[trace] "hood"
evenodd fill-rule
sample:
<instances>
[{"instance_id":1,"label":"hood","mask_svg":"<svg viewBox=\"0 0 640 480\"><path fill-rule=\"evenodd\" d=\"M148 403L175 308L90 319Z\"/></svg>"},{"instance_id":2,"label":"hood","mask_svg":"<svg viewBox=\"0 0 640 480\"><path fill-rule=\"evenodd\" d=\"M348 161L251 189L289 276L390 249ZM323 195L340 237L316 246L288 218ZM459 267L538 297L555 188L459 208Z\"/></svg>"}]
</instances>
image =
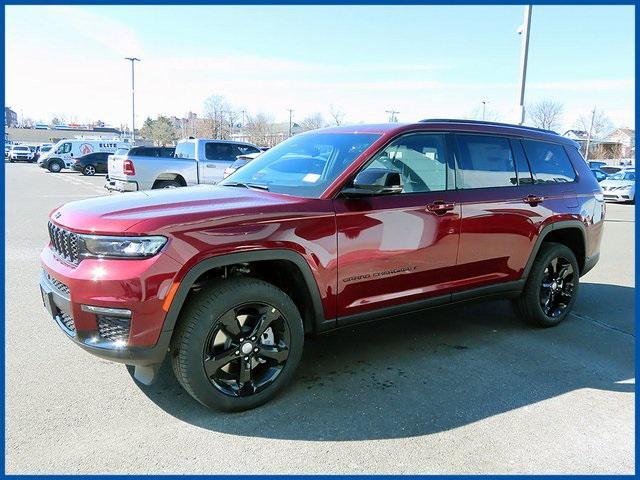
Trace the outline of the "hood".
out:
<instances>
[{"instance_id":1,"label":"hood","mask_svg":"<svg viewBox=\"0 0 640 480\"><path fill-rule=\"evenodd\" d=\"M52 221L63 227L82 233L115 234L130 233L130 234L153 233L173 225L215 220L221 224L237 223L241 219L254 219L258 216L263 220L265 214L271 213L274 217L282 218L284 212L294 215L303 210L305 204L311 200L238 187L201 185L198 186L118 194L70 202L53 211L51 215Z\"/></svg>"}]
</instances>

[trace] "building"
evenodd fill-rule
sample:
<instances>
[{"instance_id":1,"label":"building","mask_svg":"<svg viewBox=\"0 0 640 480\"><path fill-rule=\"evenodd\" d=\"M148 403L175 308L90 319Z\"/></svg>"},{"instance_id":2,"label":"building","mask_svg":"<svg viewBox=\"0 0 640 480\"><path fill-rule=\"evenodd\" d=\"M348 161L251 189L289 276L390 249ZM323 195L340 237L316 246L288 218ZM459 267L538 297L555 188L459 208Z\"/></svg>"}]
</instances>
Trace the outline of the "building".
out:
<instances>
[{"instance_id":1,"label":"building","mask_svg":"<svg viewBox=\"0 0 640 480\"><path fill-rule=\"evenodd\" d=\"M16 112L11 109L12 108L6 107L5 108L5 127L17 127L18 123L18 118Z\"/></svg>"},{"instance_id":2,"label":"building","mask_svg":"<svg viewBox=\"0 0 640 480\"><path fill-rule=\"evenodd\" d=\"M628 128L617 128L608 134L601 143L602 145L607 147L613 156L610 158L631 158L635 157L635 130Z\"/></svg>"},{"instance_id":3,"label":"building","mask_svg":"<svg viewBox=\"0 0 640 480\"><path fill-rule=\"evenodd\" d=\"M120 140L125 136L118 129L107 127L81 130L68 128L60 129L46 129L5 127L5 142L10 141L10 142L31 144L48 143L55 143L60 140L64 139L83 138L91 139Z\"/></svg>"}]
</instances>

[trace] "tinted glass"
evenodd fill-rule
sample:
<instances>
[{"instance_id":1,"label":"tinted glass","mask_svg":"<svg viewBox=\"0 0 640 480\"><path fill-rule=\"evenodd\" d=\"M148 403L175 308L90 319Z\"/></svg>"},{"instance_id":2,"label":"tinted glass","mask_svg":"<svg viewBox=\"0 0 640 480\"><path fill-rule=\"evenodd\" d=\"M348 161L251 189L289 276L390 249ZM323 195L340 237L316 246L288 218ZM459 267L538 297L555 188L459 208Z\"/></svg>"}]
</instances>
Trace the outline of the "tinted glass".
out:
<instances>
[{"instance_id":1,"label":"tinted glass","mask_svg":"<svg viewBox=\"0 0 640 480\"><path fill-rule=\"evenodd\" d=\"M192 142L180 142L176 147L175 153L175 157L180 158L184 158L195 159L195 144Z\"/></svg>"},{"instance_id":2,"label":"tinted glass","mask_svg":"<svg viewBox=\"0 0 640 480\"><path fill-rule=\"evenodd\" d=\"M375 134L341 133L306 133L294 136L263 153L223 181L220 185L227 185L235 183L256 184L267 188L273 192L311 198L317 198L335 179L349 165L380 136Z\"/></svg>"},{"instance_id":3,"label":"tinted glass","mask_svg":"<svg viewBox=\"0 0 640 480\"><path fill-rule=\"evenodd\" d=\"M236 146L232 144L222 143L205 143L205 158L209 160L227 161L229 162L234 161L236 156L240 154Z\"/></svg>"},{"instance_id":4,"label":"tinted glass","mask_svg":"<svg viewBox=\"0 0 640 480\"><path fill-rule=\"evenodd\" d=\"M536 183L561 183L572 182L575 178L575 173L568 157L563 147L559 145L550 143L530 140L523 140L522 143L533 172Z\"/></svg>"},{"instance_id":5,"label":"tinted glass","mask_svg":"<svg viewBox=\"0 0 640 480\"><path fill-rule=\"evenodd\" d=\"M505 138L480 135L456 135L458 146L460 152L459 165L457 172L457 186L464 189L512 186L517 185L517 179L514 159L509 140Z\"/></svg>"},{"instance_id":6,"label":"tinted glass","mask_svg":"<svg viewBox=\"0 0 640 480\"><path fill-rule=\"evenodd\" d=\"M374 168L383 168L400 172L403 188L403 193L414 193L446 190L447 184L446 180L447 174L445 143L444 134L410 134L402 137L394 141L381 152L375 156L365 169Z\"/></svg>"},{"instance_id":7,"label":"tinted glass","mask_svg":"<svg viewBox=\"0 0 640 480\"><path fill-rule=\"evenodd\" d=\"M510 142L516 165L516 171L518 179L518 184L533 184L533 179L532 174L522 146L519 140L511 139Z\"/></svg>"},{"instance_id":8,"label":"tinted glass","mask_svg":"<svg viewBox=\"0 0 640 480\"><path fill-rule=\"evenodd\" d=\"M173 157L174 155L175 149L173 148L162 148L160 153L162 157Z\"/></svg>"}]
</instances>

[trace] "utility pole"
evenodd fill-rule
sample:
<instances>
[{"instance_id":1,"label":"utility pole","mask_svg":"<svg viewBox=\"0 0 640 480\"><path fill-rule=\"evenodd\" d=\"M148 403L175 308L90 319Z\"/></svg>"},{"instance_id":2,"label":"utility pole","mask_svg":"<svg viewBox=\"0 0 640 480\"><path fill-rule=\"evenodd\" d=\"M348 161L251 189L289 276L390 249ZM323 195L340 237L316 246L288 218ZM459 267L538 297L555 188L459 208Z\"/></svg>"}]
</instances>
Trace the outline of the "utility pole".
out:
<instances>
[{"instance_id":1,"label":"utility pole","mask_svg":"<svg viewBox=\"0 0 640 480\"><path fill-rule=\"evenodd\" d=\"M384 112L389 114L389 122L393 123L398 121L397 118L397 114L401 112L393 110L392 110L388 110Z\"/></svg>"},{"instance_id":2,"label":"utility pole","mask_svg":"<svg viewBox=\"0 0 640 480\"><path fill-rule=\"evenodd\" d=\"M131 132L132 130L132 143L135 142L135 74L134 63L137 61L141 61L140 59L133 57L125 57L125 59L131 62L132 84L132 127Z\"/></svg>"},{"instance_id":3,"label":"utility pole","mask_svg":"<svg viewBox=\"0 0 640 480\"><path fill-rule=\"evenodd\" d=\"M292 113L295 111L292 109L287 109L289 113L289 137L293 136L292 135Z\"/></svg>"},{"instance_id":4,"label":"utility pole","mask_svg":"<svg viewBox=\"0 0 640 480\"><path fill-rule=\"evenodd\" d=\"M520 80L518 112L519 119L518 124L521 125L525 122L525 110L524 103L526 79L528 56L530 32L532 9L532 5L526 5L524 9L524 24L519 28L518 33L522 35L521 47L520 70Z\"/></svg>"},{"instance_id":5,"label":"utility pole","mask_svg":"<svg viewBox=\"0 0 640 480\"><path fill-rule=\"evenodd\" d=\"M242 126L244 129L245 124L245 120L246 110L242 109L244 110L241 110L242 116Z\"/></svg>"},{"instance_id":6,"label":"utility pole","mask_svg":"<svg viewBox=\"0 0 640 480\"><path fill-rule=\"evenodd\" d=\"M594 107L591 118L590 127L588 132L586 145L585 154L585 161L587 161L589 157L589 151L591 140L592 133L594 122L596 110L596 108Z\"/></svg>"}]
</instances>

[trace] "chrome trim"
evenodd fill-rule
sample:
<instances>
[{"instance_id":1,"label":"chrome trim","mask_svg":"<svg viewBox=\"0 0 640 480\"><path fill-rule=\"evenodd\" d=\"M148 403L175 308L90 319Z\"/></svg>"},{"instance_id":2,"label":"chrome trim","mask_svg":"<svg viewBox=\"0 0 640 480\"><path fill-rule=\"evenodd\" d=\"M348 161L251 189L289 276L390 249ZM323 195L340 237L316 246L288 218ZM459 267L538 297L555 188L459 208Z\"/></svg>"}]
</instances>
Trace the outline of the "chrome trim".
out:
<instances>
[{"instance_id":1,"label":"chrome trim","mask_svg":"<svg viewBox=\"0 0 640 480\"><path fill-rule=\"evenodd\" d=\"M81 304L81 308L84 312L102 315L107 315L121 317L131 317L132 312L128 309L123 309L107 307L101 307L89 305Z\"/></svg>"}]
</instances>

